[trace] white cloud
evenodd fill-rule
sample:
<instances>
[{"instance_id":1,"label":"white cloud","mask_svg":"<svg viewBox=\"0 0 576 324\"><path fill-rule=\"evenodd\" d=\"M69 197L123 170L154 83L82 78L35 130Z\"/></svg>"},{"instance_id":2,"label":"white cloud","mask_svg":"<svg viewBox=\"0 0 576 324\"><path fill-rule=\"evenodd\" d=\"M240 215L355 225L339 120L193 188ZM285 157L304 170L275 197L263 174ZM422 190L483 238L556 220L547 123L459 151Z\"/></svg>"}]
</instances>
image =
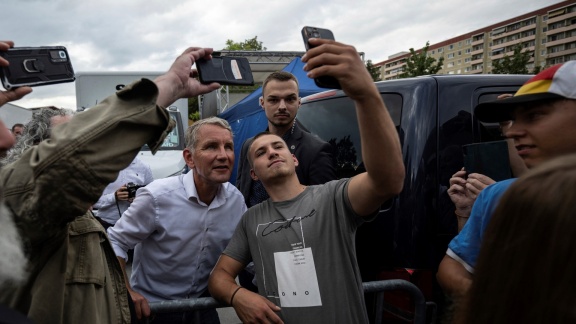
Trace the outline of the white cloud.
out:
<instances>
[{"instance_id":1,"label":"white cloud","mask_svg":"<svg viewBox=\"0 0 576 324\"><path fill-rule=\"evenodd\" d=\"M17 46L63 45L67 47L76 71L127 71L131 70L154 71L165 71L176 56L189 46L201 46L222 49L228 39L243 41L257 36L270 51L303 51L300 29L305 25L329 28L334 32L336 39L353 45L375 63L411 47L420 48L428 41L434 43L559 2L559 0L491 0L477 1L443 0L430 1L416 0L345 0L246 1L221 0L217 1L186 0L175 2L160 0L22 0L0 2L3 31L1 38L14 40ZM73 106L75 93L73 84L37 87L33 93L15 104L27 107L43 105Z\"/></svg>"}]
</instances>

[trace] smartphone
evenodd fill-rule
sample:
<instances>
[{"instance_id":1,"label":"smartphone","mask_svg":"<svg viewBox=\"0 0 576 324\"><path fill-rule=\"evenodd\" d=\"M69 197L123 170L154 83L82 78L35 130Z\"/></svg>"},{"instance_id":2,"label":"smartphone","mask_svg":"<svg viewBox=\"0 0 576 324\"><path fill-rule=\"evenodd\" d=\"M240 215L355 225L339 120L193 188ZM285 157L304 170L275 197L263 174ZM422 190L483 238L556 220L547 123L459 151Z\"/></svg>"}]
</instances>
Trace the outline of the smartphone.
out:
<instances>
[{"instance_id":1,"label":"smartphone","mask_svg":"<svg viewBox=\"0 0 576 324\"><path fill-rule=\"evenodd\" d=\"M305 46L306 50L313 48L313 46L309 44L308 40L311 38L319 38L326 39L335 40L333 33L330 30L322 28L306 26L301 31ZM340 85L336 78L328 76L324 76L313 79L318 87L336 89L341 89Z\"/></svg>"},{"instance_id":2,"label":"smartphone","mask_svg":"<svg viewBox=\"0 0 576 324\"><path fill-rule=\"evenodd\" d=\"M203 59L196 61L196 67L199 75L199 79L202 84L208 84L216 81L222 85L254 85L254 81L251 69L250 64L247 58L241 57L213 56L212 59L208 60Z\"/></svg>"},{"instance_id":3,"label":"smartphone","mask_svg":"<svg viewBox=\"0 0 576 324\"><path fill-rule=\"evenodd\" d=\"M19 47L11 48L7 51L0 51L0 56L7 60L10 64L9 66L0 68L0 77L3 87L8 90L18 87L25 86L37 86L68 82L74 82L75 76L68 52L65 47L61 46L45 47Z\"/></svg>"},{"instance_id":4,"label":"smartphone","mask_svg":"<svg viewBox=\"0 0 576 324\"><path fill-rule=\"evenodd\" d=\"M485 175L496 181L499 181L511 178L512 176L507 143L504 139L503 141L496 141L470 144L462 146L464 162L464 167L467 174L478 173Z\"/></svg>"}]
</instances>

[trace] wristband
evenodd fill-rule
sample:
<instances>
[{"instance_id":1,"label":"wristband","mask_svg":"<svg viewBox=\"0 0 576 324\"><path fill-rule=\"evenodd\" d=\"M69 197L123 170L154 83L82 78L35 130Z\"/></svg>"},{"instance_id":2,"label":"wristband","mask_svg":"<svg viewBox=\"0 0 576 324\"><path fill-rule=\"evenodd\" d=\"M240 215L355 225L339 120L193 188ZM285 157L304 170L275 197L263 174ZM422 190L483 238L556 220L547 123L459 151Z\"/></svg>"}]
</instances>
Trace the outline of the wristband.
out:
<instances>
[{"instance_id":1,"label":"wristband","mask_svg":"<svg viewBox=\"0 0 576 324\"><path fill-rule=\"evenodd\" d=\"M234 306L233 305L232 303L234 298L236 294L240 289L244 288L245 287L239 286L233 293L230 299L230 306Z\"/></svg>"}]
</instances>

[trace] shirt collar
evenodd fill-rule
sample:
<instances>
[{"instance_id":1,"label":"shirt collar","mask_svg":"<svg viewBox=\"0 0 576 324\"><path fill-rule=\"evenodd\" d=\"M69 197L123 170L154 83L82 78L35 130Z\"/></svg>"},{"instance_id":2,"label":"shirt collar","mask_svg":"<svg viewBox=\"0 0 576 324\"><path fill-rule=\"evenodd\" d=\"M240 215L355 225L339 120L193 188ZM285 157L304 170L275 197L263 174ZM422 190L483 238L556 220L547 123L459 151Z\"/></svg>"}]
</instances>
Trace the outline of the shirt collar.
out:
<instances>
[{"instance_id":1,"label":"shirt collar","mask_svg":"<svg viewBox=\"0 0 576 324\"><path fill-rule=\"evenodd\" d=\"M194 170L190 170L189 172L183 175L183 183L186 194L189 200L193 199L200 204L206 205L199 200L199 196L195 184L193 174ZM220 185L219 189L214 199L211 204L211 206L217 207L224 204L228 197L227 192L225 186L230 183L227 182Z\"/></svg>"}]
</instances>

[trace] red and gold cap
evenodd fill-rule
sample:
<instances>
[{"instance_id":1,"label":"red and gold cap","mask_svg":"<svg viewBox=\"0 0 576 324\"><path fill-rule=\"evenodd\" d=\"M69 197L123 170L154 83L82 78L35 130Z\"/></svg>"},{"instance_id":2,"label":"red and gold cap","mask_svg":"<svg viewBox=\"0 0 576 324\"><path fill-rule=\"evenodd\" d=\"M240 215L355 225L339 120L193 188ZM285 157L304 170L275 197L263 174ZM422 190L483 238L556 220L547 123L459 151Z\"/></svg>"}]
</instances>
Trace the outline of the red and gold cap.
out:
<instances>
[{"instance_id":1,"label":"red and gold cap","mask_svg":"<svg viewBox=\"0 0 576 324\"><path fill-rule=\"evenodd\" d=\"M513 109L522 104L545 100L560 99L564 98L571 99L576 99L576 61L570 61L553 66L540 72L529 80L516 92L514 96L509 98L482 103L476 106L474 113L479 120L485 122L498 122L510 120Z\"/></svg>"}]
</instances>

